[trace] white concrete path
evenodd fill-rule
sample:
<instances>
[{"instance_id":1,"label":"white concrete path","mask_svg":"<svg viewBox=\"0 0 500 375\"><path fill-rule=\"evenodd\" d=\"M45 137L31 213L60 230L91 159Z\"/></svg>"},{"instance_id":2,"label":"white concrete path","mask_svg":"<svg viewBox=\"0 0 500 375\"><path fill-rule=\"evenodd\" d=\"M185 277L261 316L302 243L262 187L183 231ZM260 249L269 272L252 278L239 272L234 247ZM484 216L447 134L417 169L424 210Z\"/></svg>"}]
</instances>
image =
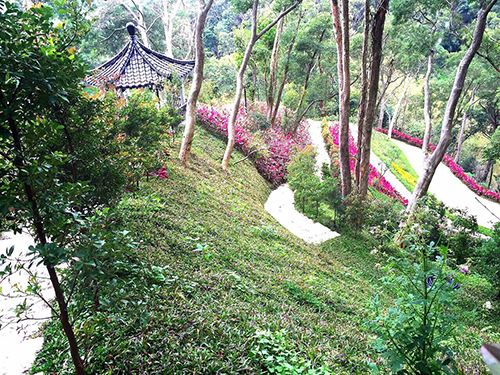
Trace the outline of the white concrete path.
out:
<instances>
[{"instance_id":1,"label":"white concrete path","mask_svg":"<svg viewBox=\"0 0 500 375\"><path fill-rule=\"evenodd\" d=\"M320 224L315 222L297 211L294 206L294 194L287 184L279 187L270 194L264 207L268 213L272 216L285 228L298 237L309 243L319 244L325 241L339 236L339 234ZM309 124L309 131L312 143L317 148L316 165L316 174L320 177L323 163L330 164L330 159L326 150L323 138L321 134L321 127L319 121L308 120Z\"/></svg>"},{"instance_id":2,"label":"white concrete path","mask_svg":"<svg viewBox=\"0 0 500 375\"><path fill-rule=\"evenodd\" d=\"M476 216L479 225L491 228L498 220L494 215L500 218L500 204L491 201L477 195L472 191L456 177L446 165L440 163L432 180L428 191L433 194L436 198L452 208L467 209L469 213ZM422 153L420 148L393 139L392 141L401 149L418 175L422 174Z\"/></svg>"},{"instance_id":3,"label":"white concrete path","mask_svg":"<svg viewBox=\"0 0 500 375\"><path fill-rule=\"evenodd\" d=\"M51 316L51 310L37 297L26 297L16 293L17 289L25 290L30 277L26 271L19 271L1 283L0 304L0 322L2 326L0 333L0 375L20 375L28 372L35 359L37 351L42 347L43 337L32 337L38 333L39 326L43 323L43 319ZM32 237L27 234L20 234L4 233L0 238L0 252L4 254L7 248L14 246L13 258L26 259L26 253L30 245L34 244ZM48 279L48 274L43 266L38 267L32 266L31 271L41 276L42 280L42 294L47 301L53 298L53 292ZM18 322L15 312L16 306L24 301L32 307L27 315L35 320L26 320Z\"/></svg>"},{"instance_id":4,"label":"white concrete path","mask_svg":"<svg viewBox=\"0 0 500 375\"><path fill-rule=\"evenodd\" d=\"M267 212L272 216L285 228L298 237L309 243L319 244L325 241L339 236L339 234L320 224L315 222L297 211L294 206L294 194L287 184L283 184L270 194L268 199L264 206Z\"/></svg>"}]
</instances>

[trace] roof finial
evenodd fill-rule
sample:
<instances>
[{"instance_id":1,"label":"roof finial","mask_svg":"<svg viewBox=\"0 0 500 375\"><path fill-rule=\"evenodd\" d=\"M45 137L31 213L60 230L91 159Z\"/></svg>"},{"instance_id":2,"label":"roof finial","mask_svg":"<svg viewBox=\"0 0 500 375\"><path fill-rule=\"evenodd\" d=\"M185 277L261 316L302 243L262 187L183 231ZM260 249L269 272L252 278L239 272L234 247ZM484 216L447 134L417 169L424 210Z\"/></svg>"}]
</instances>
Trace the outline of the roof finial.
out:
<instances>
[{"instance_id":1,"label":"roof finial","mask_svg":"<svg viewBox=\"0 0 500 375\"><path fill-rule=\"evenodd\" d=\"M136 28L134 24L132 22L128 22L126 26L128 32L131 37L135 36L136 32Z\"/></svg>"}]
</instances>

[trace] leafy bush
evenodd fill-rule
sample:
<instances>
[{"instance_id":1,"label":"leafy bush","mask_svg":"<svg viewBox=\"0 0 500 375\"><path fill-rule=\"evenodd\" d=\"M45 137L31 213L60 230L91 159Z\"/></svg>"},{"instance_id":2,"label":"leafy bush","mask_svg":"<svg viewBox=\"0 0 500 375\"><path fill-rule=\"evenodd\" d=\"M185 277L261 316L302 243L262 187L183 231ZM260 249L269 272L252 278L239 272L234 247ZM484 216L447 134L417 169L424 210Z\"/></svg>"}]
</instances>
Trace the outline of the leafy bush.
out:
<instances>
[{"instance_id":1,"label":"leafy bush","mask_svg":"<svg viewBox=\"0 0 500 375\"><path fill-rule=\"evenodd\" d=\"M500 288L500 223L496 223L493 229L493 232L490 239L482 244L476 251L475 257L480 273L487 277L490 282L498 288ZM500 289L497 298L500 300Z\"/></svg>"},{"instance_id":2,"label":"leafy bush","mask_svg":"<svg viewBox=\"0 0 500 375\"><path fill-rule=\"evenodd\" d=\"M133 189L134 185L138 185L140 179L156 172L164 165L165 160L169 155L169 142L181 119L172 107L164 107L158 109L150 94L136 89L127 101L116 97L112 91L107 96L109 103L106 114L109 119L108 137L115 141L114 154L126 178L129 189Z\"/></svg>"},{"instance_id":3,"label":"leafy bush","mask_svg":"<svg viewBox=\"0 0 500 375\"><path fill-rule=\"evenodd\" d=\"M385 288L397 295L394 305L387 310L382 300L377 296L372 299L370 307L372 318L365 326L377 336L372 344L373 348L385 358L392 373L401 374L413 373L418 374L450 374L458 372L450 346L450 342L459 331L458 317L449 311L454 302L455 292L460 286L454 276L447 269L447 251L446 247L436 248L434 244L426 245L415 235L407 239L407 247L401 251L401 257L393 260L389 268L390 275L382 279ZM431 261L430 256L437 253L435 261Z\"/></svg>"}]
</instances>

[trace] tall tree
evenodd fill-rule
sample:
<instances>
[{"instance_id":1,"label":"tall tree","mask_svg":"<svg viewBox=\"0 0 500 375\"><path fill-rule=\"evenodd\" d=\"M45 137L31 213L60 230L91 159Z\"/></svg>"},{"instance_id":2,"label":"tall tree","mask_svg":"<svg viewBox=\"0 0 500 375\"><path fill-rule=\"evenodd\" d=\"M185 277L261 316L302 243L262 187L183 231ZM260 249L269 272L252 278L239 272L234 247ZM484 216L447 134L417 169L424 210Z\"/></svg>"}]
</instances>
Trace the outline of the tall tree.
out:
<instances>
[{"instance_id":1,"label":"tall tree","mask_svg":"<svg viewBox=\"0 0 500 375\"><path fill-rule=\"evenodd\" d=\"M349 5L348 0L341 0L341 11L339 12L338 0L331 0L331 7L337 51L337 65L339 88L339 154L341 178L341 185L342 195L345 197L351 193L352 187L350 166L349 153L349 125L350 103L350 73L349 64L350 60L349 39Z\"/></svg>"},{"instance_id":2,"label":"tall tree","mask_svg":"<svg viewBox=\"0 0 500 375\"><path fill-rule=\"evenodd\" d=\"M371 138L373 126L376 118L377 106L377 99L380 71L380 67L382 59L382 42L385 20L389 5L389 0L379 0L373 19L371 26L371 62L366 103L365 104L365 116L363 120L363 127L361 149L357 152L361 152L360 163L360 170L359 193L363 196L367 195L368 185L369 171L371 144Z\"/></svg>"},{"instance_id":3,"label":"tall tree","mask_svg":"<svg viewBox=\"0 0 500 375\"><path fill-rule=\"evenodd\" d=\"M363 123L365 115L367 94L368 90L368 64L370 29L370 0L365 0L364 5L363 41L361 63L361 89L359 106L357 120L357 132L358 136L357 141L357 145L358 153L356 154L355 169L355 182L358 189L361 179L360 171L361 157L361 149L363 137Z\"/></svg>"},{"instance_id":4,"label":"tall tree","mask_svg":"<svg viewBox=\"0 0 500 375\"><path fill-rule=\"evenodd\" d=\"M203 75L205 58L205 54L203 40L203 34L207 16L214 0L209 0L206 4L204 0L199 0L199 5L198 16L195 34L195 47L196 55L193 79L187 102L185 128L182 142L179 153L179 160L185 164L189 163L188 162L195 129L196 106L203 80Z\"/></svg>"},{"instance_id":5,"label":"tall tree","mask_svg":"<svg viewBox=\"0 0 500 375\"><path fill-rule=\"evenodd\" d=\"M228 139L226 149L222 161L221 166L223 170L227 170L231 156L235 141L235 126L236 120L239 110L243 88L244 74L250 59L253 48L258 40L267 32L279 22L279 20L298 7L302 0L298 0L282 12L271 22L259 32L257 32L257 23L259 0L253 0L251 12L251 35L249 40L239 69L236 78L236 89L235 96L228 124Z\"/></svg>"},{"instance_id":6,"label":"tall tree","mask_svg":"<svg viewBox=\"0 0 500 375\"><path fill-rule=\"evenodd\" d=\"M295 31L289 44L286 56L285 57L285 65L283 70L281 82L274 103L271 116L269 120L271 124L273 124L277 116L280 105L283 92L288 77L288 73L290 68L290 57L292 53L293 49L295 45L296 38L300 28L301 21L305 13L301 12L297 18L297 22L296 26Z\"/></svg>"},{"instance_id":7,"label":"tall tree","mask_svg":"<svg viewBox=\"0 0 500 375\"><path fill-rule=\"evenodd\" d=\"M493 6L498 0L493 0L488 3L481 2L481 6L478 12L472 40L468 48L460 62L456 74L452 89L448 99L442 123L440 139L433 154L424 162L423 171L416 185L411 199L408 205L408 210L412 211L416 204L417 200L426 194L437 167L441 161L452 139L451 134L455 111L462 92L463 87L469 66L480 46L486 26L487 17Z\"/></svg>"},{"instance_id":8,"label":"tall tree","mask_svg":"<svg viewBox=\"0 0 500 375\"><path fill-rule=\"evenodd\" d=\"M276 88L277 78L276 79L278 66L279 49L282 31L283 31L284 17L278 22L276 29L275 37L271 57L269 73L269 79L266 98L267 106L266 116L269 122L272 118L274 106L274 101Z\"/></svg>"}]
</instances>

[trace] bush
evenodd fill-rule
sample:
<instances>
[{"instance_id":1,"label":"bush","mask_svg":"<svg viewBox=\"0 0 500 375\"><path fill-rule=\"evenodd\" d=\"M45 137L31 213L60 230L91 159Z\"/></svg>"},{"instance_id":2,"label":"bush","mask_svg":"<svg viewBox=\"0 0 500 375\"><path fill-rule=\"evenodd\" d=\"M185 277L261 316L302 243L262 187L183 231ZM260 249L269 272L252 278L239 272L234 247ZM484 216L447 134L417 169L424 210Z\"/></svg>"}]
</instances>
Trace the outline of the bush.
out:
<instances>
[{"instance_id":1,"label":"bush","mask_svg":"<svg viewBox=\"0 0 500 375\"><path fill-rule=\"evenodd\" d=\"M484 275L493 285L500 289L500 223L496 223L493 229L493 232L490 239L482 244L482 246L477 249L475 255L475 259L480 273ZM500 290L497 297L500 301Z\"/></svg>"},{"instance_id":2,"label":"bush","mask_svg":"<svg viewBox=\"0 0 500 375\"><path fill-rule=\"evenodd\" d=\"M452 374L457 372L453 353L448 344L456 335L459 330L458 317L450 312L449 308L453 305L456 291L460 286L455 277L446 270L447 249L424 244L416 235L406 238L407 244L406 250L401 250L401 257L394 260L389 269L390 275L382 279L385 288L393 292L398 297L388 310L378 296L372 299L370 309L372 316L366 327L378 337L372 343L373 348L385 358L392 373L401 374L411 373L420 374ZM434 262L429 259L430 255L439 253Z\"/></svg>"}]
</instances>

